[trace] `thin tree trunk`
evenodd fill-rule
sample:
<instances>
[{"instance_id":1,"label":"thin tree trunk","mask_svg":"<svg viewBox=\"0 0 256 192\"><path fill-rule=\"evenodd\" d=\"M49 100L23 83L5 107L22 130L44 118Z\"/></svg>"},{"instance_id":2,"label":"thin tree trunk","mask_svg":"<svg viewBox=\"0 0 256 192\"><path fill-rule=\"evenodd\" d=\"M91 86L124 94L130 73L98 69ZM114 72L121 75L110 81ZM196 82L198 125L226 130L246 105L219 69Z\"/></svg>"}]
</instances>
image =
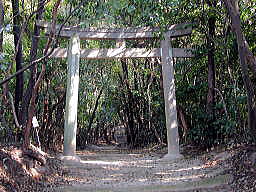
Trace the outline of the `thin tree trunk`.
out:
<instances>
[{"instance_id":1,"label":"thin tree trunk","mask_svg":"<svg viewBox=\"0 0 256 192\"><path fill-rule=\"evenodd\" d=\"M19 0L12 0L13 21L13 27L14 41L16 53L15 56L16 67L16 71L22 69L22 42L20 38L21 38L21 25L19 7ZM23 73L20 73L16 78L15 97L15 111L18 117L19 117L20 112L19 114L20 103L22 99L23 95L23 85L24 87Z\"/></svg>"},{"instance_id":2,"label":"thin tree trunk","mask_svg":"<svg viewBox=\"0 0 256 192\"><path fill-rule=\"evenodd\" d=\"M215 45L214 41L215 35L215 28L216 20L214 16L211 16L208 20L208 35L207 39L208 53L208 86L207 105L207 109L208 115L212 116L213 120L214 118L214 114L215 96L215 89L214 91L215 85L215 62L214 58L215 54ZM212 1L207 1L207 3L210 7L215 8L216 4L216 1L214 0Z\"/></svg>"},{"instance_id":3,"label":"thin tree trunk","mask_svg":"<svg viewBox=\"0 0 256 192\"><path fill-rule=\"evenodd\" d=\"M148 82L147 89L148 105L148 113L149 117L148 122L148 128L149 130L153 130L155 136L159 143L160 144L162 144L163 143L161 138L159 134L158 133L157 129L154 125L152 121L153 119L152 101L151 89L151 85L153 84L153 79L154 77L153 72L151 72L150 75ZM154 71L155 70L154 68L154 64L152 60L150 63L150 67L149 67L151 71Z\"/></svg>"},{"instance_id":4,"label":"thin tree trunk","mask_svg":"<svg viewBox=\"0 0 256 192\"><path fill-rule=\"evenodd\" d=\"M134 145L135 139L135 131L134 116L134 112L133 107L134 101L129 82L128 68L127 64L125 60L122 60L121 63L122 63L122 67L124 79L124 83L126 86L126 88L127 94L124 94L123 96L126 101L125 104L125 109L127 117L127 143L131 145Z\"/></svg>"},{"instance_id":5,"label":"thin tree trunk","mask_svg":"<svg viewBox=\"0 0 256 192\"><path fill-rule=\"evenodd\" d=\"M4 26L4 2L1 0L0 1L0 31ZM7 84L6 82L3 86L3 88L2 101L1 101L3 105L7 105L8 101L7 103ZM5 108L1 107L0 112L0 121L7 125L4 117L4 109ZM3 51L3 32L4 31L0 32L0 55Z\"/></svg>"},{"instance_id":6,"label":"thin tree trunk","mask_svg":"<svg viewBox=\"0 0 256 192\"><path fill-rule=\"evenodd\" d=\"M182 107L179 105L177 107L178 117L179 117L182 128L183 133L182 134L182 138L184 143L186 144L187 140L188 131L189 131L188 125L186 120L185 115L183 111L184 111Z\"/></svg>"},{"instance_id":7,"label":"thin tree trunk","mask_svg":"<svg viewBox=\"0 0 256 192\"><path fill-rule=\"evenodd\" d=\"M0 28L4 27L4 2L1 0L0 1ZM8 84L6 83L4 84L3 85L3 91L2 102L5 104L3 105L7 105L8 101L7 99L8 97ZM0 55L3 51L3 30L0 34ZM3 115L3 112L1 108L0 111L0 117L1 115L2 113Z\"/></svg>"},{"instance_id":8,"label":"thin tree trunk","mask_svg":"<svg viewBox=\"0 0 256 192\"><path fill-rule=\"evenodd\" d=\"M210 9L210 15L208 19L208 32L207 36L208 60L208 90L206 108L207 113L208 117L205 130L204 135L205 140L203 142L205 146L206 147L210 147L217 138L217 133L216 129L213 125L213 122L216 120L214 107L215 105L215 58L214 60L215 54L215 45L214 41L215 35L215 30L216 20L215 15L213 10L215 9L216 5L216 0L207 0L206 2Z\"/></svg>"},{"instance_id":9,"label":"thin tree trunk","mask_svg":"<svg viewBox=\"0 0 256 192\"><path fill-rule=\"evenodd\" d=\"M35 111L36 101L36 97L38 92L39 86L42 80L45 73L46 68L46 64L44 63L42 63L41 71L39 76L35 83L34 87L33 88L30 102L28 108L28 119L26 123L26 126L24 130L24 137L23 148L24 150L29 148L30 142L30 132L32 125L32 119L34 115ZM55 36L55 27L57 15L57 13L61 0L57 0L54 6L53 12L52 15L53 25L52 23L51 33L48 39L44 53L44 55L46 55L49 48L50 47L53 40L52 38Z\"/></svg>"},{"instance_id":10,"label":"thin tree trunk","mask_svg":"<svg viewBox=\"0 0 256 192\"><path fill-rule=\"evenodd\" d=\"M1 0L0 1L0 29L4 27L4 2ZM3 51L3 32L4 31L0 32L0 53L4 52Z\"/></svg>"},{"instance_id":11,"label":"thin tree trunk","mask_svg":"<svg viewBox=\"0 0 256 192\"><path fill-rule=\"evenodd\" d=\"M232 28L236 35L238 47L240 64L242 72L242 75L247 94L247 98L248 120L248 126L253 140L255 141L256 139L256 97L254 87L250 78L249 73L249 69L248 64L252 65L255 61L255 57L252 57L249 50L248 44L242 31L241 24L240 13L239 9L238 0L223 0L224 3L227 9L232 22ZM248 58L252 59L251 63L250 62L248 63Z\"/></svg>"},{"instance_id":12,"label":"thin tree trunk","mask_svg":"<svg viewBox=\"0 0 256 192\"><path fill-rule=\"evenodd\" d=\"M98 96L97 96L95 104L90 118L88 127L87 131L88 135L87 137L91 135L92 131L91 130L93 122L95 118L97 109L98 109L99 101L103 92L103 87L100 91Z\"/></svg>"},{"instance_id":13,"label":"thin tree trunk","mask_svg":"<svg viewBox=\"0 0 256 192\"><path fill-rule=\"evenodd\" d=\"M32 94L32 91L35 84L37 73L37 65L38 64L34 65L30 68L30 77L27 89L26 90L25 95L23 98L22 103L22 107L21 112L22 110L21 120L21 124L24 126L26 124L28 113L28 108ZM40 32L40 29L35 22L34 26L34 30L32 38L32 45L30 53L30 62L33 62L35 59L36 61L38 45ZM36 20L40 20L42 17L44 9L45 1L47 0L38 0L38 12L36 15Z\"/></svg>"}]
</instances>

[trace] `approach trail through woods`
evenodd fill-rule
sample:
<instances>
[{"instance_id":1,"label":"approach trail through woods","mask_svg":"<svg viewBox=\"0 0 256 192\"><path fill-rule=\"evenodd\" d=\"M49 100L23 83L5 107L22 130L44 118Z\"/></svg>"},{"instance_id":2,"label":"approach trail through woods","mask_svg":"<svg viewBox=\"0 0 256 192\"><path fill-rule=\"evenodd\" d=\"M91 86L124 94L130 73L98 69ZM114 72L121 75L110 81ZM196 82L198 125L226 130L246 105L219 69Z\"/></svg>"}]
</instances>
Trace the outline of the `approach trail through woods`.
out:
<instances>
[{"instance_id":1,"label":"approach trail through woods","mask_svg":"<svg viewBox=\"0 0 256 192\"><path fill-rule=\"evenodd\" d=\"M65 179L68 183L68 185L55 188L56 191L99 191L119 192L142 191L160 192L189 191L218 191L225 192L232 191L228 184L231 180L231 176L225 172L228 168L223 161L226 158L230 156L225 152L213 154L211 156L207 157L203 155L196 158L192 157L169 161L163 160L161 158L163 154L155 152L118 149L114 147L99 147L95 146L94 149L84 150L77 153L81 159L81 163L73 162L65 162L64 165L66 172Z\"/></svg>"}]
</instances>

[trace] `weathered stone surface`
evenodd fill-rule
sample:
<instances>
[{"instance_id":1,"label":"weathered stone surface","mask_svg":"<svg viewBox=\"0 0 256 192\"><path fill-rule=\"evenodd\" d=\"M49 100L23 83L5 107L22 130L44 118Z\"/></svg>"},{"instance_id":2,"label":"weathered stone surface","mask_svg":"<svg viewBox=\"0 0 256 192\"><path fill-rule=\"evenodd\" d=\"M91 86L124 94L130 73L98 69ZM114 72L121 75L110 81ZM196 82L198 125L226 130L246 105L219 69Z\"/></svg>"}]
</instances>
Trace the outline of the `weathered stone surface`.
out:
<instances>
[{"instance_id":1,"label":"weathered stone surface","mask_svg":"<svg viewBox=\"0 0 256 192\"><path fill-rule=\"evenodd\" d=\"M166 123L167 134L168 150L168 157L172 159L177 157L178 158L180 157L178 128L177 115L176 103L175 90L174 69L173 62L172 51L171 47L170 38L168 34L165 34L165 39L161 41L162 55L161 59L162 61L163 86L164 90L165 111Z\"/></svg>"},{"instance_id":2,"label":"weathered stone surface","mask_svg":"<svg viewBox=\"0 0 256 192\"><path fill-rule=\"evenodd\" d=\"M78 100L79 78L79 71L80 49L80 40L78 36L74 35L70 40L70 42L68 54L68 62L67 83L66 101L65 114L64 136L64 156L75 156L76 146L76 142L77 120L77 110Z\"/></svg>"}]
</instances>

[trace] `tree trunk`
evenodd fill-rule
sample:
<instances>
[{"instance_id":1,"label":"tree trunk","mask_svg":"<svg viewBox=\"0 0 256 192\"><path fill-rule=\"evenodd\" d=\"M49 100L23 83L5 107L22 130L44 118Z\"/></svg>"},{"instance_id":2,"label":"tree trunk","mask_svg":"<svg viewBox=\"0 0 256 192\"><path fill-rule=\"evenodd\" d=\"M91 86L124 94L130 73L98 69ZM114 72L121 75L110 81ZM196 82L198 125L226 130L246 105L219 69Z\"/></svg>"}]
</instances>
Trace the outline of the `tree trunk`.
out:
<instances>
[{"instance_id":1,"label":"tree trunk","mask_svg":"<svg viewBox=\"0 0 256 192\"><path fill-rule=\"evenodd\" d=\"M0 1L0 29L4 27L4 2L1 0ZM4 52L3 51L3 32L1 32L0 35L0 53Z\"/></svg>"},{"instance_id":2,"label":"tree trunk","mask_svg":"<svg viewBox=\"0 0 256 192\"><path fill-rule=\"evenodd\" d=\"M0 28L4 27L4 2L1 0L0 1ZM3 92L2 101L4 105L7 105L8 101L8 98L7 100L8 96L7 97L8 89L8 85L9 84L5 83L3 85ZM1 32L0 35L0 55L3 51L3 32ZM4 108L0 109L0 117L3 112L4 112L3 109Z\"/></svg>"},{"instance_id":3,"label":"tree trunk","mask_svg":"<svg viewBox=\"0 0 256 192\"><path fill-rule=\"evenodd\" d=\"M36 100L37 95L40 84L44 76L45 70L46 70L46 66L45 61L42 64L40 75L38 77L32 89L31 98L30 102L28 106L28 112L26 126L24 130L24 137L23 148L24 150L28 148L29 148L30 142L30 132L32 125L32 119L34 115L35 112ZM60 3L61 0L57 0L54 6L52 17L53 22L50 36L48 39L44 53L46 55L49 48L50 47L54 37L55 33L55 25L56 21L57 13ZM43 5L41 8L44 7Z\"/></svg>"},{"instance_id":4,"label":"tree trunk","mask_svg":"<svg viewBox=\"0 0 256 192\"><path fill-rule=\"evenodd\" d=\"M212 10L211 16L208 19L208 34L207 38L208 56L208 87L207 102L206 106L208 118L207 127L208 128L204 130L207 131L204 133L205 137L205 139L204 143L206 147L210 147L216 139L217 137L217 133L215 127L214 128L213 123L215 120L215 112L214 108L215 104L215 58L214 60L215 54L215 45L214 41L215 35L215 31L216 19ZM210 8L211 9L215 9L216 5L216 0L208 0L207 3Z\"/></svg>"},{"instance_id":5,"label":"tree trunk","mask_svg":"<svg viewBox=\"0 0 256 192\"><path fill-rule=\"evenodd\" d=\"M208 86L207 105L207 111L210 116L214 117L214 113L215 97L215 90L214 92L215 84L215 62L214 58L215 54L215 45L214 41L215 35L215 25L216 21L215 16L211 16L208 20L208 35L207 39L208 53ZM208 1L207 3L210 7L215 8L216 4L216 2L215 0L213 1Z\"/></svg>"},{"instance_id":6,"label":"tree trunk","mask_svg":"<svg viewBox=\"0 0 256 192\"><path fill-rule=\"evenodd\" d=\"M126 86L126 88L127 94L124 94L123 96L125 100L125 109L127 117L127 142L128 144L133 146L135 141L135 132L134 115L134 111L133 107L134 101L131 89L129 82L128 67L126 61L127 63L127 60L121 60L123 73L124 78L123 79Z\"/></svg>"},{"instance_id":7,"label":"tree trunk","mask_svg":"<svg viewBox=\"0 0 256 192\"><path fill-rule=\"evenodd\" d=\"M177 105L178 118L180 119L180 123L182 127L182 138L184 143L186 144L187 140L187 136L189 131L189 128L186 120L185 115L183 108L179 105Z\"/></svg>"},{"instance_id":8,"label":"tree trunk","mask_svg":"<svg viewBox=\"0 0 256 192\"><path fill-rule=\"evenodd\" d=\"M22 113L21 118L20 116L21 124L24 126L26 124L28 113L28 107L31 99L33 87L34 87L37 75L37 65L33 65L30 69L30 77L27 89L26 90L24 98L23 96L22 105L22 110L21 108ZM35 22L34 26L34 30L32 38L32 45L30 53L30 62L32 62L36 59L40 32L40 29ZM44 5L46 0L38 0L38 11L36 15L36 20L40 20L42 17L44 9Z\"/></svg>"},{"instance_id":9,"label":"tree trunk","mask_svg":"<svg viewBox=\"0 0 256 192\"><path fill-rule=\"evenodd\" d=\"M0 31L4 26L4 2L1 0L0 1ZM3 51L3 32L0 32L0 55ZM4 123L5 123L5 120L3 115L4 113L4 109L5 108L1 107L0 112L0 121ZM6 94L3 94L2 99L2 103L5 105L7 105L7 99ZM6 84L3 85L6 86Z\"/></svg>"},{"instance_id":10,"label":"tree trunk","mask_svg":"<svg viewBox=\"0 0 256 192\"><path fill-rule=\"evenodd\" d=\"M92 127L93 122L95 118L97 109L98 109L99 101L103 92L103 87L100 91L98 96L97 96L95 104L90 118L88 127L87 132L87 138L89 138L89 137L92 133L91 129Z\"/></svg>"},{"instance_id":11,"label":"tree trunk","mask_svg":"<svg viewBox=\"0 0 256 192\"><path fill-rule=\"evenodd\" d=\"M251 53L249 49L248 44L242 31L241 24L239 7L238 2L238 0L232 0L234 1L227 0L223 0L224 3L227 9L232 22L231 26L236 36L238 47L240 64L242 72L242 75L247 94L247 98L248 120L248 126L253 140L256 141L256 99L255 90L252 82L249 75L249 69L248 64L252 64L252 68L254 66L253 63L255 63L255 57L251 57ZM252 61L249 61L248 58L252 59Z\"/></svg>"},{"instance_id":12,"label":"tree trunk","mask_svg":"<svg viewBox=\"0 0 256 192\"><path fill-rule=\"evenodd\" d=\"M16 53L15 51L16 72L17 71L21 69L22 69L22 52L21 27L20 29L21 23L20 19L19 6L19 0L12 0L13 21L13 27L14 41ZM23 95L23 88L24 82L23 77L23 73L20 73L16 78L15 97L15 111L18 117L19 117L20 112L19 114L20 103L22 99Z\"/></svg>"},{"instance_id":13,"label":"tree trunk","mask_svg":"<svg viewBox=\"0 0 256 192\"><path fill-rule=\"evenodd\" d=\"M153 84L153 81L154 75L153 71L157 70L155 69L154 68L154 64L152 60L149 67L151 71L148 82L147 87L148 106L148 117L149 115L148 124L148 128L149 130L153 130L154 134L156 138L160 145L161 144L163 143L161 138L158 132L156 127L154 126L153 121L153 115L152 98L152 93L151 95L152 90L151 88Z\"/></svg>"}]
</instances>

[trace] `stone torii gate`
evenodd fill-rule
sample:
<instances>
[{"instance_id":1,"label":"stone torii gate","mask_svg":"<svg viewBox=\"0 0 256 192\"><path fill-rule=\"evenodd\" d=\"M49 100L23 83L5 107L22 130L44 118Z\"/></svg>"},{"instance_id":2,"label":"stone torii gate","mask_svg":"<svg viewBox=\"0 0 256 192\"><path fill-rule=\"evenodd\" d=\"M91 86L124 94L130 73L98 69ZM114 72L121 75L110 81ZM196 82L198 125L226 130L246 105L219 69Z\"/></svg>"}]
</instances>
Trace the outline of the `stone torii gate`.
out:
<instances>
[{"instance_id":1,"label":"stone torii gate","mask_svg":"<svg viewBox=\"0 0 256 192\"><path fill-rule=\"evenodd\" d=\"M91 28L83 29L76 27L72 27L56 25L56 30L61 28L60 37L70 38L69 46L68 49L62 48L58 48L54 49L50 57L55 58L68 58L67 86L65 114L64 137L64 145L63 160L80 160L76 155L76 141L77 119L78 92L79 86L79 59L105 59L128 58L161 58L164 92L165 110L168 146L168 154L163 158L168 159L174 159L182 157L179 148L179 140L176 105L173 59L175 57L193 57L191 50L171 47L171 38L179 37L189 35L192 33L192 27L188 24L177 24L169 27L164 34L164 38L161 42L161 47L152 49L142 48L125 48L125 40L138 39L150 39L155 38L154 33L160 30L157 28L151 28L147 27L141 28L111 29L105 29ZM108 49L80 49L80 39L85 40L116 40L116 48ZM46 29L46 34L49 34L51 29L51 24L41 21L39 21L37 25Z\"/></svg>"}]
</instances>

